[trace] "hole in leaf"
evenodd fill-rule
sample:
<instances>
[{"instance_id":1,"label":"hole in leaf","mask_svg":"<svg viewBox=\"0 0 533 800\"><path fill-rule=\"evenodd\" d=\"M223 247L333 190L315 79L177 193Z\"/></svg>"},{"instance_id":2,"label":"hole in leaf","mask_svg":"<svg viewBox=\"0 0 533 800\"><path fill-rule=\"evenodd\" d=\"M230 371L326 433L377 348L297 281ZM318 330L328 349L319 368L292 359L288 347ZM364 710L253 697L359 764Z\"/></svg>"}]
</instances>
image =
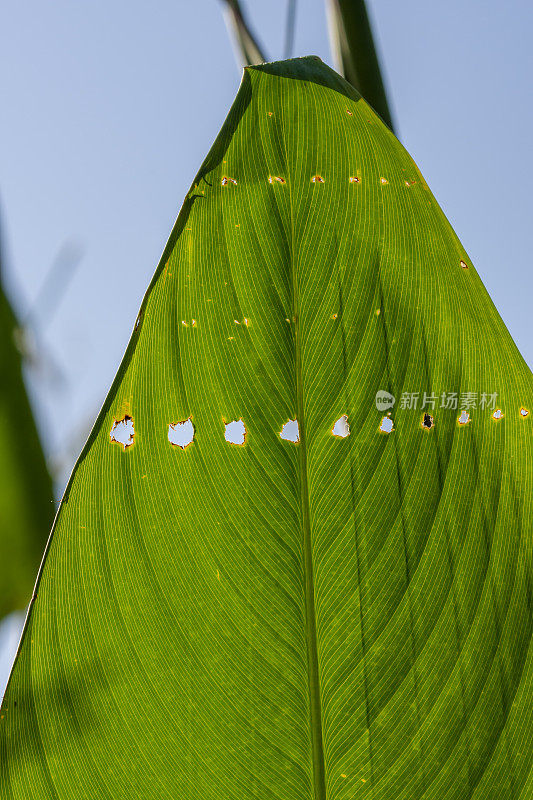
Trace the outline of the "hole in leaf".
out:
<instances>
[{"instance_id":1,"label":"hole in leaf","mask_svg":"<svg viewBox=\"0 0 533 800\"><path fill-rule=\"evenodd\" d=\"M463 410L460 415L458 419L458 423L461 425L464 425L470 422L470 417L469 413L465 410Z\"/></svg>"},{"instance_id":2,"label":"hole in leaf","mask_svg":"<svg viewBox=\"0 0 533 800\"><path fill-rule=\"evenodd\" d=\"M529 410L524 407L521 407L519 412L522 417L527 417L529 414Z\"/></svg>"},{"instance_id":3,"label":"hole in leaf","mask_svg":"<svg viewBox=\"0 0 533 800\"><path fill-rule=\"evenodd\" d=\"M496 409L492 415L492 418L496 420L503 418L503 413L501 409Z\"/></svg>"},{"instance_id":4,"label":"hole in leaf","mask_svg":"<svg viewBox=\"0 0 533 800\"><path fill-rule=\"evenodd\" d=\"M230 183L236 185L237 185L237 181L234 178L226 176L223 176L221 180L221 184L222 186L226 186Z\"/></svg>"},{"instance_id":5,"label":"hole in leaf","mask_svg":"<svg viewBox=\"0 0 533 800\"><path fill-rule=\"evenodd\" d=\"M297 419L289 419L282 427L280 434L280 438L296 443L300 442L299 432L299 428Z\"/></svg>"},{"instance_id":6,"label":"hole in leaf","mask_svg":"<svg viewBox=\"0 0 533 800\"><path fill-rule=\"evenodd\" d=\"M241 418L226 424L225 425L225 439L230 443L237 445L243 445L245 440L246 432L245 426Z\"/></svg>"},{"instance_id":7,"label":"hole in leaf","mask_svg":"<svg viewBox=\"0 0 533 800\"><path fill-rule=\"evenodd\" d=\"M338 437L343 438L347 437L350 433L350 428L348 423L348 419L347 415L342 415L334 424L333 428L331 432L333 435Z\"/></svg>"},{"instance_id":8,"label":"hole in leaf","mask_svg":"<svg viewBox=\"0 0 533 800\"><path fill-rule=\"evenodd\" d=\"M323 183L325 182L323 178L319 175L316 175L312 177L311 180L313 183Z\"/></svg>"},{"instance_id":9,"label":"hole in leaf","mask_svg":"<svg viewBox=\"0 0 533 800\"><path fill-rule=\"evenodd\" d=\"M194 426L190 417L188 419L180 422L169 424L168 433L168 440L173 445L184 449L193 442L195 431Z\"/></svg>"},{"instance_id":10,"label":"hole in leaf","mask_svg":"<svg viewBox=\"0 0 533 800\"><path fill-rule=\"evenodd\" d=\"M388 414L387 416L382 418L381 423L379 428L380 432L389 433L393 431L394 427L393 421Z\"/></svg>"},{"instance_id":11,"label":"hole in leaf","mask_svg":"<svg viewBox=\"0 0 533 800\"><path fill-rule=\"evenodd\" d=\"M357 176L350 176L349 178L349 182L352 183L360 183L360 178Z\"/></svg>"},{"instance_id":12,"label":"hole in leaf","mask_svg":"<svg viewBox=\"0 0 533 800\"><path fill-rule=\"evenodd\" d=\"M346 111L348 115L353 116L353 112L347 108Z\"/></svg>"},{"instance_id":13,"label":"hole in leaf","mask_svg":"<svg viewBox=\"0 0 533 800\"><path fill-rule=\"evenodd\" d=\"M286 182L285 179L279 176L269 176L268 181L272 184L276 182L283 184L287 183Z\"/></svg>"},{"instance_id":14,"label":"hole in leaf","mask_svg":"<svg viewBox=\"0 0 533 800\"><path fill-rule=\"evenodd\" d=\"M382 185L388 184L388 180L384 177L380 177L380 181Z\"/></svg>"},{"instance_id":15,"label":"hole in leaf","mask_svg":"<svg viewBox=\"0 0 533 800\"><path fill-rule=\"evenodd\" d=\"M464 270L468 269L468 265L467 264L464 260L460 260L460 265Z\"/></svg>"},{"instance_id":16,"label":"hole in leaf","mask_svg":"<svg viewBox=\"0 0 533 800\"><path fill-rule=\"evenodd\" d=\"M423 429L431 429L433 426L434 421L432 416L428 413L424 413L422 424Z\"/></svg>"},{"instance_id":17,"label":"hole in leaf","mask_svg":"<svg viewBox=\"0 0 533 800\"><path fill-rule=\"evenodd\" d=\"M125 415L122 420L115 420L112 428L110 432L110 438L112 442L117 442L123 446L124 450L133 444L134 436L135 433L133 421L131 416Z\"/></svg>"}]
</instances>

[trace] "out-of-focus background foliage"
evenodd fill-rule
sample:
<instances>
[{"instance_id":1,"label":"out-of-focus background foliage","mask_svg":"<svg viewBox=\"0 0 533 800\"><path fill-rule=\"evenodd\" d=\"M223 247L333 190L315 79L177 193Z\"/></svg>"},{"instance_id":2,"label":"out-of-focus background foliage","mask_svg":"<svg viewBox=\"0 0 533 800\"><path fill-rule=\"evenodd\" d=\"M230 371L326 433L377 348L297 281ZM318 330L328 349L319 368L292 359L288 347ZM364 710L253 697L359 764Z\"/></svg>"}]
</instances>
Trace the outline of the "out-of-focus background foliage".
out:
<instances>
[{"instance_id":1,"label":"out-of-focus background foliage","mask_svg":"<svg viewBox=\"0 0 533 800\"><path fill-rule=\"evenodd\" d=\"M5 7L0 30L0 99L3 119L0 153L0 204L3 284L20 321L28 324L26 377L49 466L55 478L55 498L59 501L69 474L113 378L129 338L141 300L190 183L219 128L236 93L240 75L223 20L221 0L163 1L151 6L138 2L74 4L61 0L49 5L30 0ZM533 111L529 99L533 59L529 41L533 10L522 0L509 7L495 0L430 4L421 0L367 0L397 133L415 160L467 250L528 365L533 366L530 307L533 287L530 250ZM323 0L298 0L293 55L316 54L333 66ZM241 3L271 60L285 56L287 0L249 0ZM22 619L20 613L0 626L0 691L7 676Z\"/></svg>"}]
</instances>

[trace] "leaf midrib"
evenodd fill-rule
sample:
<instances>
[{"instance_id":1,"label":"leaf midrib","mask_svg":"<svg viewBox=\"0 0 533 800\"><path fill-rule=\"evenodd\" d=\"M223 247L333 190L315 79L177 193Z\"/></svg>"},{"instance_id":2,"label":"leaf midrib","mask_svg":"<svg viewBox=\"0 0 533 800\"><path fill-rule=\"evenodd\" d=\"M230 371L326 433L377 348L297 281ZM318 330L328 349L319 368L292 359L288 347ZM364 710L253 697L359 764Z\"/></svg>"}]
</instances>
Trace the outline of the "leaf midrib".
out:
<instances>
[{"instance_id":1,"label":"leaf midrib","mask_svg":"<svg viewBox=\"0 0 533 800\"><path fill-rule=\"evenodd\" d=\"M317 644L313 560L310 521L309 494L307 476L306 437L305 431L303 386L301 358L299 301L294 248L295 243L292 186L289 178L290 242L291 277L294 333L296 387L296 410L300 440L297 445L298 453L303 542L306 633L309 697L310 725L313 765L314 793L315 800L326 800L325 771L322 732L322 719Z\"/></svg>"}]
</instances>

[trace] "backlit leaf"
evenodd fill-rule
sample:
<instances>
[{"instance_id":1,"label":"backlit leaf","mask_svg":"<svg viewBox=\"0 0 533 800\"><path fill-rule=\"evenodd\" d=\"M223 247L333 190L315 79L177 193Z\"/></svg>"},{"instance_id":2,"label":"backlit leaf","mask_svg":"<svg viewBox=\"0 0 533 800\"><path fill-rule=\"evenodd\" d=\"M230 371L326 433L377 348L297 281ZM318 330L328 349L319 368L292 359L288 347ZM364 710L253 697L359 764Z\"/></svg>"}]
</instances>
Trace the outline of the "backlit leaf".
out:
<instances>
[{"instance_id":1,"label":"backlit leaf","mask_svg":"<svg viewBox=\"0 0 533 800\"><path fill-rule=\"evenodd\" d=\"M11 800L88 798L364 800L525 800L531 793L532 652L531 647L532 447L530 414L533 379L474 268L409 155L353 88L314 57L249 68L228 118L189 192L140 311L124 360L63 499L0 716L0 795Z\"/></svg>"}]
</instances>

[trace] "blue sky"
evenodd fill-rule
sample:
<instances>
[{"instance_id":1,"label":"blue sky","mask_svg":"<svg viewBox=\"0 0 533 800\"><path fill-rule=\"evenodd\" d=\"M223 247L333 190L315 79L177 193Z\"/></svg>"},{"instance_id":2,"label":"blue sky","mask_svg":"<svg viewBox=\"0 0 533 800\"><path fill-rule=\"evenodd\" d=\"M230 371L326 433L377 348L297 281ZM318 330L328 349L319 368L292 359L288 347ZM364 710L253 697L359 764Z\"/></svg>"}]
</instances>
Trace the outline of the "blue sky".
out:
<instances>
[{"instance_id":1,"label":"blue sky","mask_svg":"<svg viewBox=\"0 0 533 800\"><path fill-rule=\"evenodd\" d=\"M45 3L28 0L5 7L0 32L0 87L3 116L0 155L0 198L7 287L20 314L31 308L50 266L65 247L83 254L52 318L38 317L41 345L63 375L63 381L52 380L48 372L32 375L31 388L48 454L61 460L59 494L121 360L144 293L189 186L221 125L241 80L224 25L219 0L163 0L151 5L133 0ZM495 0L437 3L420 0L367 0L401 140L412 155L470 255L502 317L529 365L533 365L531 326L531 189L533 114L529 100L533 58L528 38L533 20L531 6L519 0L511 7ZM331 65L323 0L299 0L294 55L316 54ZM249 0L244 4L272 60L281 57L287 0Z\"/></svg>"}]
</instances>

